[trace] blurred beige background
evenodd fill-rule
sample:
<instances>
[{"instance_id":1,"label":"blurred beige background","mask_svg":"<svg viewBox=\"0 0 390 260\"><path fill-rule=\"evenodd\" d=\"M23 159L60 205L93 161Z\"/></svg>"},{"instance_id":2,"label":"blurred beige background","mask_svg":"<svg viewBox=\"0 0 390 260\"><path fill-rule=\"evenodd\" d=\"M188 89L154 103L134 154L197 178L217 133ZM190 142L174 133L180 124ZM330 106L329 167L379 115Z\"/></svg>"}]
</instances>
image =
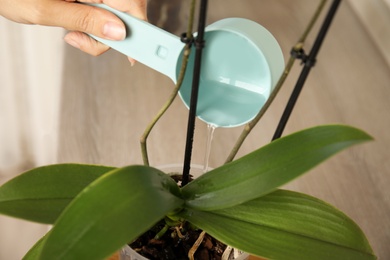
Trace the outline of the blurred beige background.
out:
<instances>
[{"instance_id":1,"label":"blurred beige background","mask_svg":"<svg viewBox=\"0 0 390 260\"><path fill-rule=\"evenodd\" d=\"M59 162L76 162L106 164L118 166L137 163L142 163L138 140L146 125L155 114L170 93L172 85L169 79L147 68L141 64L131 67L124 56L112 50L99 57L91 57L64 44L62 40L64 30L15 24L0 18L0 184L24 170L40 165ZM284 134L312 126L330 123L349 124L363 129L375 137L375 141L355 147L338 155L286 187L318 196L339 208L357 222L368 236L374 250L381 259L390 259L390 165L389 161L390 93L390 0L350 0L342 3L319 55L318 62L311 73ZM286 57L304 29L307 22L319 1L303 0L214 0L209 3L209 23L225 17L245 17L258 22L270 30L280 43ZM182 162L183 158L187 112L179 99L173 106L151 134L148 144L152 165ZM18 260L45 233L47 226L0 216L0 260ZM241 156L269 142L301 68L297 62L284 87L267 113L245 143L239 154ZM223 162L242 128L229 129L216 129L209 166L216 167ZM168 6L163 6L154 16L162 15L158 20L152 20L177 34L185 30L188 0L181 2L182 6L167 17ZM196 131L193 162L202 165L206 138L206 126L198 120ZM318 29L317 25L307 42L305 49L309 51Z\"/></svg>"}]
</instances>

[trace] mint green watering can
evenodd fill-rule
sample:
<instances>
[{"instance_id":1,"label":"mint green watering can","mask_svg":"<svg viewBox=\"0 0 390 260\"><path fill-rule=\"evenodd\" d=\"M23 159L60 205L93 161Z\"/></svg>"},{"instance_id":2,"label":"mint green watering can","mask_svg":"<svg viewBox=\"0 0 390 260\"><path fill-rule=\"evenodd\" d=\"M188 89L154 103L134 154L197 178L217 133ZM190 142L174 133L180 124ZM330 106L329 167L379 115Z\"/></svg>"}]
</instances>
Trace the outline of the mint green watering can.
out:
<instances>
[{"instance_id":1,"label":"mint green watering can","mask_svg":"<svg viewBox=\"0 0 390 260\"><path fill-rule=\"evenodd\" d=\"M215 127L233 127L242 125L253 119L262 107L272 91L284 69L284 61L281 49L274 37L264 27L250 20L239 18L228 18L216 22L206 27L205 37L206 45L203 51L197 111L197 117ZM178 37L151 24L133 17L102 4L89 4L103 8L117 15L125 24L127 28L127 38L122 41L112 41L93 36L97 40L126 55L167 76L176 83L179 74L183 52L185 45ZM190 57L186 74L182 85L179 94L185 105L189 108L194 58L194 50Z\"/></svg>"}]
</instances>

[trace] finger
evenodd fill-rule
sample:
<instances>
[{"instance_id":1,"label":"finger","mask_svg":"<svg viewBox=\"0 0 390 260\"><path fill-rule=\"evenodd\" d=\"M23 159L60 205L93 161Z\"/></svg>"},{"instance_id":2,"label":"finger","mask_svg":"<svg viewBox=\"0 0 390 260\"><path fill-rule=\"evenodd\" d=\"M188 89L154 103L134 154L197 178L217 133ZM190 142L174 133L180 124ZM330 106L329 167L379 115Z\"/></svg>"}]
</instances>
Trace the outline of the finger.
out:
<instances>
[{"instance_id":1,"label":"finger","mask_svg":"<svg viewBox=\"0 0 390 260\"><path fill-rule=\"evenodd\" d=\"M147 1L145 0L130 0L125 1L121 0L80 0L80 2L89 3L96 3L96 1L100 3L103 3L117 10L128 13L138 18L143 20L147 20ZM128 57L130 63L132 67L136 64L136 60L130 57Z\"/></svg>"},{"instance_id":2,"label":"finger","mask_svg":"<svg viewBox=\"0 0 390 260\"><path fill-rule=\"evenodd\" d=\"M128 57L128 61L130 62L131 66L134 66L136 62L136 60L130 57Z\"/></svg>"},{"instance_id":3,"label":"finger","mask_svg":"<svg viewBox=\"0 0 390 260\"><path fill-rule=\"evenodd\" d=\"M109 47L97 41L85 34L81 32L77 32L76 31L72 32L69 32L64 38L65 41L72 46L77 48L91 55L96 56L100 55L105 52L109 49Z\"/></svg>"},{"instance_id":4,"label":"finger","mask_svg":"<svg viewBox=\"0 0 390 260\"><path fill-rule=\"evenodd\" d=\"M77 32L69 32L64 38L65 42L66 42L72 46L94 56L98 56L109 50L109 47L91 38L83 33ZM128 57L128 61L130 62L131 66L134 66L136 64L136 60L130 57Z\"/></svg>"},{"instance_id":5,"label":"finger","mask_svg":"<svg viewBox=\"0 0 390 260\"><path fill-rule=\"evenodd\" d=\"M63 27L71 31L79 31L94 35L103 38L111 40L123 40L126 36L126 30L122 21L116 16L110 12L100 8L80 4L72 2L60 1L50 1L50 7L43 8L40 15L40 21L37 22L38 24Z\"/></svg>"},{"instance_id":6,"label":"finger","mask_svg":"<svg viewBox=\"0 0 390 260\"><path fill-rule=\"evenodd\" d=\"M117 0L81 0L78 2L91 3L103 3L117 10L128 13L132 15L141 19L146 20L147 0L133 0L129 1ZM64 38L70 45L83 50L93 55L98 55L107 49L98 48L94 47L95 45L94 40L92 40L92 43L84 39L80 42L79 35L77 38L73 38L72 34ZM137 62L130 57L128 58L132 66ZM65 0L71 2L75 0Z\"/></svg>"}]
</instances>

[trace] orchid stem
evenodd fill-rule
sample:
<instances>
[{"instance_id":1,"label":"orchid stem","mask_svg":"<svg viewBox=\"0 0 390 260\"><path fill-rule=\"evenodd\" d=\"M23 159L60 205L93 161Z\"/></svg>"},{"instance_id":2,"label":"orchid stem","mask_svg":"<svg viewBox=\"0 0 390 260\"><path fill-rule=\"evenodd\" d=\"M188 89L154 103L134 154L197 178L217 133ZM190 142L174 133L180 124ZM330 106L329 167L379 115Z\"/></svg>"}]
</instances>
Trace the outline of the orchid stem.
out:
<instances>
[{"instance_id":1,"label":"orchid stem","mask_svg":"<svg viewBox=\"0 0 390 260\"><path fill-rule=\"evenodd\" d=\"M187 65L191 50L191 43L187 43L184 50L182 63L181 66L177 82L175 87L171 93L169 98L146 128L144 132L140 138L141 152L144 165L149 166L149 159L147 147L147 139L151 132L153 128L159 120L165 113L169 108L177 96L179 90L183 82ZM186 39L192 39L192 34L194 18L195 10L196 0L192 0L190 8L190 15L186 35Z\"/></svg>"}]
</instances>

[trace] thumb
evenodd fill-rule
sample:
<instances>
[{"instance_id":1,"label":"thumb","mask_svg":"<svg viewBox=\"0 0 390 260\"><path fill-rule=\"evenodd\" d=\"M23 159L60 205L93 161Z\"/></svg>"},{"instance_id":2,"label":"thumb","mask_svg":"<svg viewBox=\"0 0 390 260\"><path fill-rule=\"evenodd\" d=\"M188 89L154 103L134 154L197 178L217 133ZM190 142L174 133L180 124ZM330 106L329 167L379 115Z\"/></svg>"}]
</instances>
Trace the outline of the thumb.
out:
<instances>
[{"instance_id":1,"label":"thumb","mask_svg":"<svg viewBox=\"0 0 390 260\"><path fill-rule=\"evenodd\" d=\"M71 31L79 31L97 36L103 38L111 40L123 40L126 36L126 31L125 26L120 19L110 12L99 8L73 2L59 1L52 1L52 8L47 8L48 12L44 15L41 16L43 20L39 24L54 26L59 26Z\"/></svg>"}]
</instances>

